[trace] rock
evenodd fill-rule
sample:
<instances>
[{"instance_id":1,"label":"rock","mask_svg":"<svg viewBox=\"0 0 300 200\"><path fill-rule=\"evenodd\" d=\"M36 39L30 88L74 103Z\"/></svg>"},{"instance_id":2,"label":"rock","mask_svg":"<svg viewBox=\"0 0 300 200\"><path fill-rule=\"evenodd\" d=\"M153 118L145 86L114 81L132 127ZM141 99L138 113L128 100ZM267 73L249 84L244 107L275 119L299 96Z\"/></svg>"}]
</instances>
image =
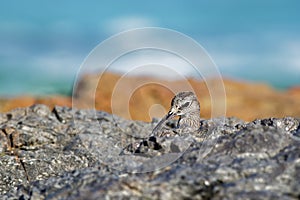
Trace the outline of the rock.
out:
<instances>
[{"instance_id":1,"label":"rock","mask_svg":"<svg viewBox=\"0 0 300 200\"><path fill-rule=\"evenodd\" d=\"M201 116L206 119L211 118L211 95L209 89L204 81L192 79L168 81L147 77L129 76L121 77L120 75L107 72L101 75L94 74L87 74L81 78L75 90L75 100L77 108L94 108L118 115L128 119L147 121L151 121L152 117L157 116L163 117L164 113L163 108L166 112L169 108L170 102L174 95L172 91L180 91L187 90L186 84L189 84L194 90L199 99L201 106ZM244 82L225 79L223 81L225 87L226 99L226 115L229 117L234 116L247 121L251 121L258 118L263 118L292 116L295 117L300 116L300 89L296 86L286 91L278 91L265 84ZM156 104L161 105L160 109L154 109ZM123 102L128 100L128 103L125 107ZM220 105L225 101L220 99Z\"/></svg>"},{"instance_id":2,"label":"rock","mask_svg":"<svg viewBox=\"0 0 300 200\"><path fill-rule=\"evenodd\" d=\"M24 96L6 99L0 99L0 112L7 112L20 107L27 107L36 104L46 104L51 110L55 105L71 107L73 102L76 108L87 109L95 109L100 110L120 116L127 119L146 121L150 122L153 117L162 117L169 108L170 102L174 95L173 91L181 91L189 89L187 85L191 86L199 99L201 106L201 116L206 119L211 118L212 101L211 100L211 92L204 81L188 78L184 80L178 80L168 81L156 78L132 76L123 76L113 73L107 72L101 75L97 74L87 74L81 77L78 82L74 91L74 98L61 96L41 97L37 97ZM230 117L234 116L247 121L252 121L259 118L269 118L274 117L281 118L287 116L300 117L300 86L295 86L284 91L278 91L267 85L262 83L255 83L225 79L223 80L226 95L226 116ZM220 105L225 103L223 99L220 99Z\"/></svg>"},{"instance_id":3,"label":"rock","mask_svg":"<svg viewBox=\"0 0 300 200\"><path fill-rule=\"evenodd\" d=\"M148 199L298 199L300 195L300 131L299 120L293 117L260 119L250 122L245 122L237 118L218 118L202 121L200 131L189 134L189 141L181 136L166 138L162 140L164 147L170 149L171 153L162 152L155 154L155 149L151 154L131 155L119 155L123 148L130 143L148 135L154 127L158 121L154 120L150 123L127 120L104 112L56 106L52 111L46 105L35 105L30 107L22 108L0 115L1 166L0 171L0 199L7 199Z\"/></svg>"},{"instance_id":4,"label":"rock","mask_svg":"<svg viewBox=\"0 0 300 200\"><path fill-rule=\"evenodd\" d=\"M18 96L20 97L8 98L1 98L0 101L0 112L8 112L14 109L19 108L23 108L28 107L35 104L42 104L46 105L52 109L55 105L72 107L72 99L71 97L59 96L38 97L28 96Z\"/></svg>"}]
</instances>

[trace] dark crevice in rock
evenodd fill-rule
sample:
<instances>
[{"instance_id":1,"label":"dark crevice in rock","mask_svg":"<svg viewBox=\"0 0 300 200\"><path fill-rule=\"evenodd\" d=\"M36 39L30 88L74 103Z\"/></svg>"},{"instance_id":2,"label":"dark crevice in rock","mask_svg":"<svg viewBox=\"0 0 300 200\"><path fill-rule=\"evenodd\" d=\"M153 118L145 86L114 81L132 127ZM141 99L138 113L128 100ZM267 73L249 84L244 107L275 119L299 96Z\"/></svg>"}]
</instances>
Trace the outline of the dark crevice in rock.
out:
<instances>
[{"instance_id":1,"label":"dark crevice in rock","mask_svg":"<svg viewBox=\"0 0 300 200\"><path fill-rule=\"evenodd\" d=\"M8 121L12 119L12 114L8 113L7 115L6 113L7 119Z\"/></svg>"},{"instance_id":2,"label":"dark crevice in rock","mask_svg":"<svg viewBox=\"0 0 300 200\"><path fill-rule=\"evenodd\" d=\"M24 163L22 159L18 157L17 157L25 173L27 181L30 182L30 179L27 171Z\"/></svg>"},{"instance_id":3,"label":"dark crevice in rock","mask_svg":"<svg viewBox=\"0 0 300 200\"><path fill-rule=\"evenodd\" d=\"M64 119L60 116L56 107L54 107L52 111L52 114L53 112L55 116L58 121L62 123L65 123Z\"/></svg>"},{"instance_id":4,"label":"dark crevice in rock","mask_svg":"<svg viewBox=\"0 0 300 200\"><path fill-rule=\"evenodd\" d=\"M11 134L9 134L8 137L10 148L13 148L14 146L13 139L13 135Z\"/></svg>"},{"instance_id":5,"label":"dark crevice in rock","mask_svg":"<svg viewBox=\"0 0 300 200\"><path fill-rule=\"evenodd\" d=\"M11 149L12 145L13 146L11 138L9 134L7 133L6 128L2 128L1 130L3 134L4 132L5 138L6 136L7 141L5 146L10 149Z\"/></svg>"}]
</instances>

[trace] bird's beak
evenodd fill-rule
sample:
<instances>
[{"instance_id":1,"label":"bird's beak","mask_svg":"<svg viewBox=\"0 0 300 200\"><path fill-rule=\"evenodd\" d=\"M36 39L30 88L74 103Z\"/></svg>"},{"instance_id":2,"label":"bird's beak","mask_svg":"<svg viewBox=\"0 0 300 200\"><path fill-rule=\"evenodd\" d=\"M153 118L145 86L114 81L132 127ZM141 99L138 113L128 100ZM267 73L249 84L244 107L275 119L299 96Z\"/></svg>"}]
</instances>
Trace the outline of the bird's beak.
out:
<instances>
[{"instance_id":1,"label":"bird's beak","mask_svg":"<svg viewBox=\"0 0 300 200\"><path fill-rule=\"evenodd\" d=\"M166 119L168 119L174 116L176 112L177 112L175 108L172 108L168 113Z\"/></svg>"}]
</instances>

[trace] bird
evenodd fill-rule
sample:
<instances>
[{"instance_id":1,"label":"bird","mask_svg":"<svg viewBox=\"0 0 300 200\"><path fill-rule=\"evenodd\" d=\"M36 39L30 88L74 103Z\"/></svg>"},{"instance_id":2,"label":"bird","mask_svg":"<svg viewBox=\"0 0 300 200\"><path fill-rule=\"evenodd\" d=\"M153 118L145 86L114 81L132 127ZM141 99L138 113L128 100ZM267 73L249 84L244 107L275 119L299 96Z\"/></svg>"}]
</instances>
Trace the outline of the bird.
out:
<instances>
[{"instance_id":1,"label":"bird","mask_svg":"<svg viewBox=\"0 0 300 200\"><path fill-rule=\"evenodd\" d=\"M168 112L159 122L154 128L149 136L141 141L132 143L126 146L119 155L124 155L126 152L139 153L143 152L143 148L147 147L155 150L159 150L163 148L159 141L162 138L177 135L182 135L197 131L200 127L201 123L200 114L200 104L196 96L193 92L189 91L184 91L176 94L173 98L171 102L171 106ZM165 123L177 116L179 116L179 118L175 129L166 128L164 127Z\"/></svg>"},{"instance_id":2,"label":"bird","mask_svg":"<svg viewBox=\"0 0 300 200\"><path fill-rule=\"evenodd\" d=\"M171 102L171 106L169 111L168 112L161 120L156 126L153 130L150 136L151 137L160 137L166 135L162 130L164 124L171 119L177 116L179 116L179 120L177 122L176 128L174 131L180 134L182 133L186 133L195 131L199 129L201 121L200 118L200 104L198 100L196 95L193 92L189 91L184 91L176 94L173 98Z\"/></svg>"}]
</instances>

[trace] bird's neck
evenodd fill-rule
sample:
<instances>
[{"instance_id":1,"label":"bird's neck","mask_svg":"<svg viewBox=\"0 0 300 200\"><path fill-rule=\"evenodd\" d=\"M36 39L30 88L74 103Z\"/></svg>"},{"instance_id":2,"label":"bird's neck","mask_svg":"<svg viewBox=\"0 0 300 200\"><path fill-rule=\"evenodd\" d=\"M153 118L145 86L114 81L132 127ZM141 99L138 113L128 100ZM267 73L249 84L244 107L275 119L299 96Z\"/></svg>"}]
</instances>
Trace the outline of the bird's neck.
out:
<instances>
[{"instance_id":1,"label":"bird's neck","mask_svg":"<svg viewBox=\"0 0 300 200\"><path fill-rule=\"evenodd\" d=\"M190 127L190 129L195 130L197 130L200 126L200 112L198 111L193 111L195 112L191 112L187 114L180 116L178 123L178 128L185 127Z\"/></svg>"}]
</instances>

